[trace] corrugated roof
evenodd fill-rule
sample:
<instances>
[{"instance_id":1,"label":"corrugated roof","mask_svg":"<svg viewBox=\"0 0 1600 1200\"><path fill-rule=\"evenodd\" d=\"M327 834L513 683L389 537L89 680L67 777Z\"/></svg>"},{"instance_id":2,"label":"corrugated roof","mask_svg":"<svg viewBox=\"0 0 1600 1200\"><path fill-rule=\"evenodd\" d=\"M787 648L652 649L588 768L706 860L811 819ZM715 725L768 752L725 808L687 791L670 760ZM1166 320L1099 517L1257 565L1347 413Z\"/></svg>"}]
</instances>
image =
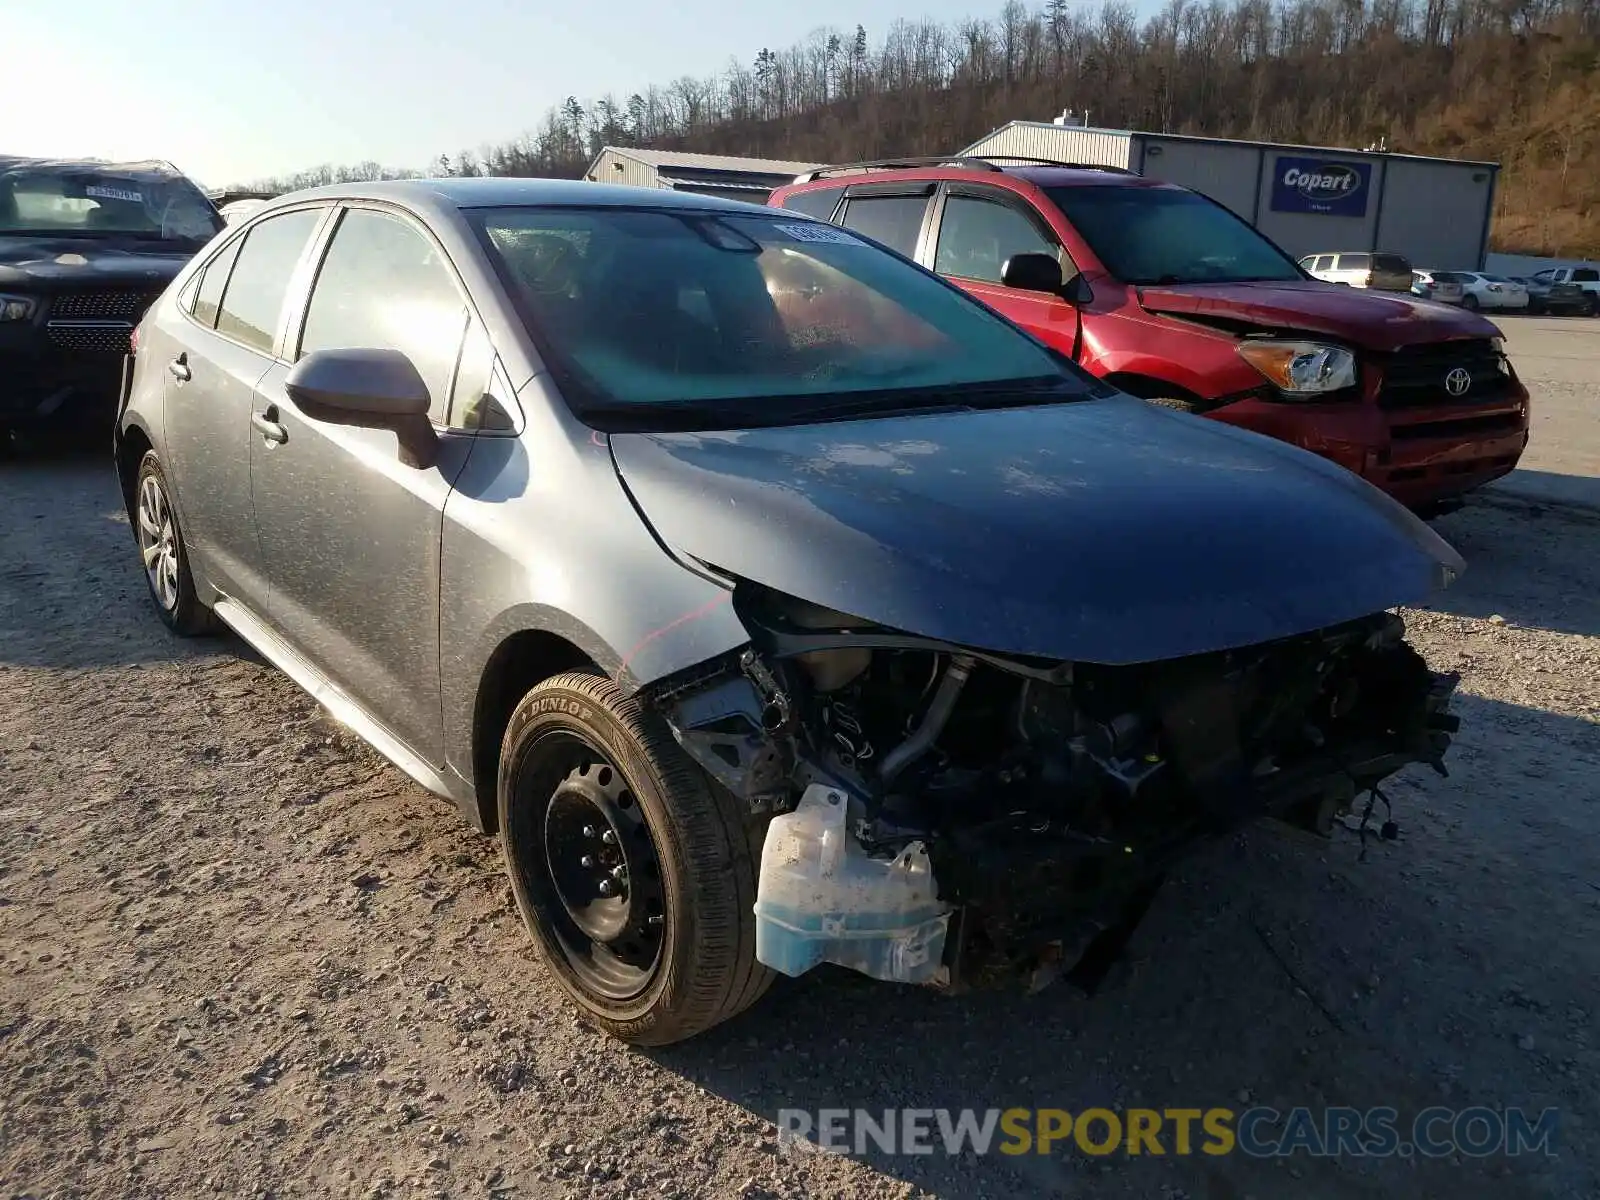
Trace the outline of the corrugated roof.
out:
<instances>
[{"instance_id":1,"label":"corrugated roof","mask_svg":"<svg viewBox=\"0 0 1600 1200\"><path fill-rule=\"evenodd\" d=\"M730 156L712 155L631 147L607 146L602 149L601 154L609 152L630 158L657 168L724 171L781 175L797 175L824 164Z\"/></svg>"},{"instance_id":2,"label":"corrugated roof","mask_svg":"<svg viewBox=\"0 0 1600 1200\"><path fill-rule=\"evenodd\" d=\"M1138 137L1174 141L1221 144L1276 151L1295 151L1314 155L1335 154L1352 157L1412 160L1472 167L1499 168L1499 162L1450 158L1351 148L1260 141L1209 136L1106 129L1097 127L1058 126L1053 123L1020 119L1007 122L961 153L966 154L981 153L979 147L1006 129L1026 128L1063 133L1085 133L1107 135L1123 138Z\"/></svg>"}]
</instances>

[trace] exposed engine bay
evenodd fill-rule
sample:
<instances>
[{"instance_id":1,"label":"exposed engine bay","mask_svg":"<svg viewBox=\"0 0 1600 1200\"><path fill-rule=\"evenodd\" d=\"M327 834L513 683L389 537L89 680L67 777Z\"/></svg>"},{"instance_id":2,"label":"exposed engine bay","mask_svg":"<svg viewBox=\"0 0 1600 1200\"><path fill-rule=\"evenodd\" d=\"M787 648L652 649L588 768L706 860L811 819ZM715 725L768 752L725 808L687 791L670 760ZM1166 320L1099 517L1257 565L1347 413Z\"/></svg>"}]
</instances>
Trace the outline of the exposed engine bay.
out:
<instances>
[{"instance_id":1,"label":"exposed engine bay","mask_svg":"<svg viewBox=\"0 0 1600 1200\"><path fill-rule=\"evenodd\" d=\"M1035 971L1042 960L1091 968L1126 942L1171 863L1202 840L1267 815L1326 837L1336 821L1396 770L1419 761L1439 770L1458 723L1447 707L1458 677L1433 673L1404 639L1403 620L1389 612L1266 644L1152 663L1115 666L1030 660L948 645L884 628L743 583L733 601L752 639L748 648L657 685L649 694L689 754L763 824L823 792L838 803L852 853L880 862L910 862L923 852L950 922L935 964L915 975L881 975L954 986ZM850 924L836 915L818 927L839 931Z\"/></svg>"}]
</instances>

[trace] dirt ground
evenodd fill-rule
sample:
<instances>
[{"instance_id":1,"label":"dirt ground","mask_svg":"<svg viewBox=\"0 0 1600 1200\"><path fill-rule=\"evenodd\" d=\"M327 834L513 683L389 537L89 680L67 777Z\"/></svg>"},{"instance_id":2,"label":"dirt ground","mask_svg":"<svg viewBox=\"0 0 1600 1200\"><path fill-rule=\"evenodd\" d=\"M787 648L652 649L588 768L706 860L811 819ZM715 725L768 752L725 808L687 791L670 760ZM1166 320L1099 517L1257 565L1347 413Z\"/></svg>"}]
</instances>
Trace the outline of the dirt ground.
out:
<instances>
[{"instance_id":1,"label":"dirt ground","mask_svg":"<svg viewBox=\"0 0 1600 1200\"><path fill-rule=\"evenodd\" d=\"M688 1045L643 1054L581 1027L534 959L511 904L496 847L322 716L311 701L232 638L188 644L170 638L152 615L108 468L94 457L0 465L0 1197L892 1197L1100 1196L1200 1200L1293 1197L1599 1197L1600 1182L1600 523L1480 506L1438 523L1472 565L1436 611L1408 613L1414 639L1435 667L1464 672L1451 778L1410 770L1391 788L1402 837L1360 856L1353 834L1317 846L1261 827L1202 851L1162 892L1118 984L1091 1001L1065 988L950 998L823 971L780 987L748 1014ZM1555 1158L1415 1159L1090 1158L1073 1150L1051 1159L777 1155L772 1124L780 1107L1093 1106L1159 1107L1516 1105L1562 1111Z\"/></svg>"}]
</instances>

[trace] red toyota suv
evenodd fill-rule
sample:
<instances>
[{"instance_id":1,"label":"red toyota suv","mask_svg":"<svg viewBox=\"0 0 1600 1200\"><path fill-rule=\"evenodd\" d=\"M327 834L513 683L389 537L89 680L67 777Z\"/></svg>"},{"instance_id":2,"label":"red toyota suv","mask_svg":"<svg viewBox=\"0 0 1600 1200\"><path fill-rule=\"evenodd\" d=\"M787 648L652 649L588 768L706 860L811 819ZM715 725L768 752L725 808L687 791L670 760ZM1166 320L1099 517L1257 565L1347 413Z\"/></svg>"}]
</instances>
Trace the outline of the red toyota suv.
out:
<instances>
[{"instance_id":1,"label":"red toyota suv","mask_svg":"<svg viewBox=\"0 0 1600 1200\"><path fill-rule=\"evenodd\" d=\"M1481 316L1408 295L1375 293L1317 281L1252 226L1200 193L1120 170L1022 159L900 159L822 168L773 193L768 203L845 226L936 271L1127 393L1285 440L1338 462L1421 512L1445 511L1470 490L1513 470L1528 440L1529 398L1504 353L1499 328Z\"/></svg>"}]
</instances>

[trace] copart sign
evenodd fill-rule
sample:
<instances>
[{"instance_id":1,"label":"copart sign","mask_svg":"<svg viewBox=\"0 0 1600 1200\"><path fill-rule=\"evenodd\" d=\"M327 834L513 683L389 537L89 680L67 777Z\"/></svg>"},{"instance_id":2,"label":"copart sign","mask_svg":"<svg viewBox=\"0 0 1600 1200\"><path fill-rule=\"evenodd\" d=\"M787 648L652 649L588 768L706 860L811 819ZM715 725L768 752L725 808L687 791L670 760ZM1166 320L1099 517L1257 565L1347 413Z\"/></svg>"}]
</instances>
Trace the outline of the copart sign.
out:
<instances>
[{"instance_id":1,"label":"copart sign","mask_svg":"<svg viewBox=\"0 0 1600 1200\"><path fill-rule=\"evenodd\" d=\"M1366 216L1372 169L1371 163L1325 160L1301 157L1279 156L1276 161L1271 206L1273 211L1354 217Z\"/></svg>"}]
</instances>

